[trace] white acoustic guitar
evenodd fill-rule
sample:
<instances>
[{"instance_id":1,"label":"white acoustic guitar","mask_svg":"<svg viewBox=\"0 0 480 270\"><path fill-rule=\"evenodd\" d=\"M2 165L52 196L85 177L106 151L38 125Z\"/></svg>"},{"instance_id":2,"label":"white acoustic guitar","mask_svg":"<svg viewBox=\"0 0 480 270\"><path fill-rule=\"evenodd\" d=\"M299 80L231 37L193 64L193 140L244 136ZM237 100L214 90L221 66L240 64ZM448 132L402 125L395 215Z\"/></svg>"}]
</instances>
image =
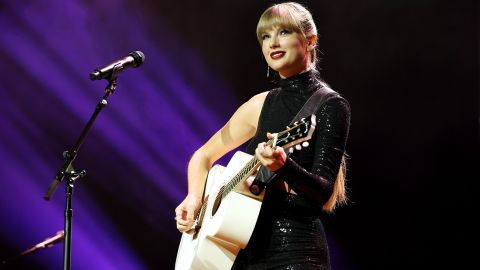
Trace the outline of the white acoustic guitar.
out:
<instances>
[{"instance_id":1,"label":"white acoustic guitar","mask_svg":"<svg viewBox=\"0 0 480 270\"><path fill-rule=\"evenodd\" d=\"M238 252L246 246L250 238L257 220L263 198L264 191L257 196L251 193L246 182L247 178L255 174L261 164L256 157L237 150L226 167L217 164L209 171L206 184L203 203L195 218L195 224L189 232L182 233L175 264L175 270L196 270L231 269ZM266 143L272 146L280 146L284 148L288 148L301 143L310 139L315 127L315 115L311 115L309 119L303 119L289 126L283 131L277 133L275 137Z\"/></svg>"}]
</instances>

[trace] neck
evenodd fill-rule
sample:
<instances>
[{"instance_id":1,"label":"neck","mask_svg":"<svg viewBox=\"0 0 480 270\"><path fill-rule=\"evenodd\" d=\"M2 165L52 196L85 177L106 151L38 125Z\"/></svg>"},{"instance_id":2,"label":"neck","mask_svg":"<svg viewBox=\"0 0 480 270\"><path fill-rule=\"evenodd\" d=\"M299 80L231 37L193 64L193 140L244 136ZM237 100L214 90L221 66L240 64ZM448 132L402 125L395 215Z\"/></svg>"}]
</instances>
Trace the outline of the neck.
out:
<instances>
[{"instance_id":1,"label":"neck","mask_svg":"<svg viewBox=\"0 0 480 270\"><path fill-rule=\"evenodd\" d=\"M279 73L280 78L282 79L286 79L290 77L305 73L305 72L309 72L311 69L311 67L308 67L299 72L285 73Z\"/></svg>"}]
</instances>

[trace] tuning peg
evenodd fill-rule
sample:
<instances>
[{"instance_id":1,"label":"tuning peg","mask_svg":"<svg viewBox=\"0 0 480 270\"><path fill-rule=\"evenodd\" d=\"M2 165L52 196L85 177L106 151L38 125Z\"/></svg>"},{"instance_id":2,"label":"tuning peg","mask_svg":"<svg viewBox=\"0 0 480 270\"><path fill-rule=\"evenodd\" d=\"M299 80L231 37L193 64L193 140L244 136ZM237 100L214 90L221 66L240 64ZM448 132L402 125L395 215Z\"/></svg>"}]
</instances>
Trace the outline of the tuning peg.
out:
<instances>
[{"instance_id":1,"label":"tuning peg","mask_svg":"<svg viewBox=\"0 0 480 270\"><path fill-rule=\"evenodd\" d=\"M295 149L297 150L301 150L302 148L302 146L300 145L295 145Z\"/></svg>"},{"instance_id":2,"label":"tuning peg","mask_svg":"<svg viewBox=\"0 0 480 270\"><path fill-rule=\"evenodd\" d=\"M309 146L309 143L306 141L302 143L302 147L306 148L307 147Z\"/></svg>"},{"instance_id":3,"label":"tuning peg","mask_svg":"<svg viewBox=\"0 0 480 270\"><path fill-rule=\"evenodd\" d=\"M291 155L294 151L293 147L289 147L291 148L288 148L288 151Z\"/></svg>"}]
</instances>

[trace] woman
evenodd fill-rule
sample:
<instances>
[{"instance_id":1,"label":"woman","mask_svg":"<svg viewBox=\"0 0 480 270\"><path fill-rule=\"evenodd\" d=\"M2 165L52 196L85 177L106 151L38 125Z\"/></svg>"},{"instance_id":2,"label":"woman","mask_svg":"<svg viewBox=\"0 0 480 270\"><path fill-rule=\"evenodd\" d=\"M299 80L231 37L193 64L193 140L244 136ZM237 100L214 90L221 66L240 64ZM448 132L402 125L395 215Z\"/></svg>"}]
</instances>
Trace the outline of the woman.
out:
<instances>
[{"instance_id":1,"label":"woman","mask_svg":"<svg viewBox=\"0 0 480 270\"><path fill-rule=\"evenodd\" d=\"M347 101L338 94L324 103L316 112L317 120L316 129L310 141L310 146L288 156L282 147L270 147L264 142L272 138L272 133L282 131L289 123L312 94L317 90L328 86L319 79L316 64L317 31L310 12L298 3L290 2L271 6L262 15L257 26L257 36L268 67L278 73L278 88L258 94L239 107L227 123L193 154L188 166L188 193L185 199L176 209L177 229L182 232L188 231L193 225L195 211L201 206L203 189L208 172L214 162L231 150L250 140L246 152L256 156L263 166L275 173L276 177L267 187L261 210L254 230L247 247L239 252L232 269L329 269L330 265L327 241L320 218L321 211L332 212L336 206L346 201L344 181L345 172L344 153L350 122L350 108Z\"/></svg>"}]
</instances>

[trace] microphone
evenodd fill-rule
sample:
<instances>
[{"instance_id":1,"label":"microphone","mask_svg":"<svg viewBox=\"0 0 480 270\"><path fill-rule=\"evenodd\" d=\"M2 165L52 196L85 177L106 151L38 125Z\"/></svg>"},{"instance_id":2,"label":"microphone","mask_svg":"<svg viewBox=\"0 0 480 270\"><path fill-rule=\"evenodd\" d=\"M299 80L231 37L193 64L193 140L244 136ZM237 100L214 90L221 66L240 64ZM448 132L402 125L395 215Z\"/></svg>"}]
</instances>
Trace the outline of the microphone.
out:
<instances>
[{"instance_id":1,"label":"microphone","mask_svg":"<svg viewBox=\"0 0 480 270\"><path fill-rule=\"evenodd\" d=\"M106 66L96 69L89 75L91 80L98 80L111 77L114 75L119 73L125 69L131 67L135 68L143 64L145 58L144 54L140 51L134 51L129 53L127 57L116 61Z\"/></svg>"},{"instance_id":2,"label":"microphone","mask_svg":"<svg viewBox=\"0 0 480 270\"><path fill-rule=\"evenodd\" d=\"M37 251L38 249L49 248L53 246L55 244L59 242L64 240L64 231L62 230L60 231L58 231L55 236L48 238L43 241L24 251L19 255L26 255L33 252Z\"/></svg>"},{"instance_id":3,"label":"microphone","mask_svg":"<svg viewBox=\"0 0 480 270\"><path fill-rule=\"evenodd\" d=\"M58 231L55 236L48 238L32 247L12 257L6 258L7 259L2 259L0 265L0 269L3 269L3 265L4 266L10 263L23 257L24 256L37 251L37 250L45 248L49 248L53 246L55 244L59 242L64 240L64 231L62 230L63 231Z\"/></svg>"}]
</instances>

